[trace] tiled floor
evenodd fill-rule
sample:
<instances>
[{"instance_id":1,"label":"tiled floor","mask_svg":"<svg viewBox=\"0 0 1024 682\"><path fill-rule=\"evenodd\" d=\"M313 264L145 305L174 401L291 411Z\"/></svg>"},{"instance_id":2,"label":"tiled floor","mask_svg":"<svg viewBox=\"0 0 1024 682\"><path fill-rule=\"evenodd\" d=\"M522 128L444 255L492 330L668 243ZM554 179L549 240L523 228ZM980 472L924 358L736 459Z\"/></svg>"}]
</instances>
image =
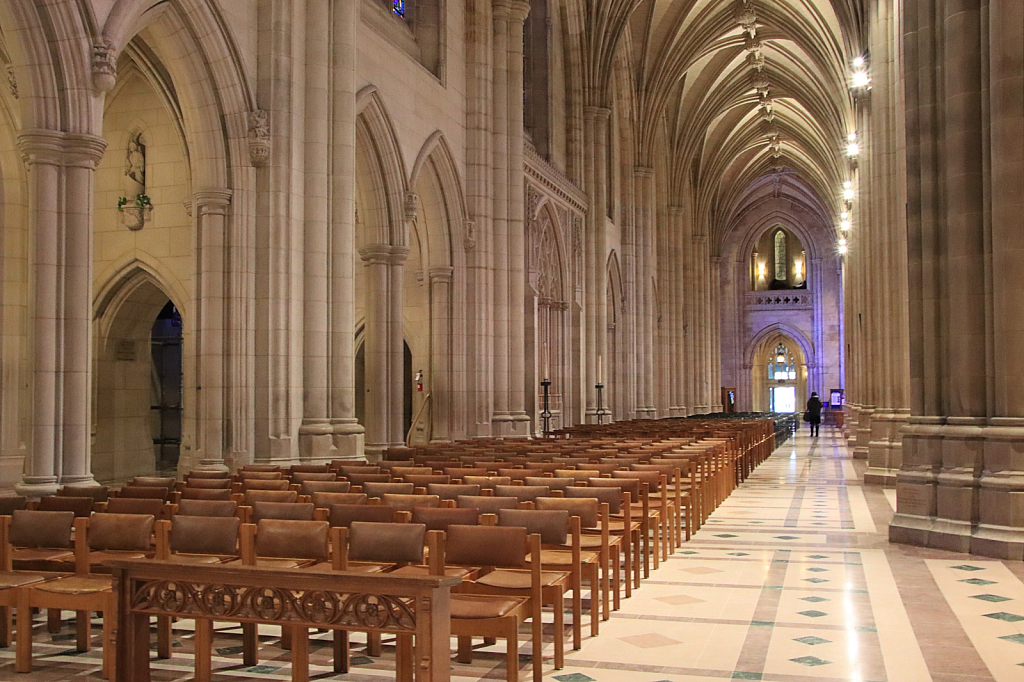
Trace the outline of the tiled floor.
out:
<instances>
[{"instance_id":1,"label":"tiled floor","mask_svg":"<svg viewBox=\"0 0 1024 682\"><path fill-rule=\"evenodd\" d=\"M895 496L889 491L860 485L864 464L853 460L834 432L825 429L814 442L803 434L782 447L716 511L708 524L634 593L602 628L600 638L584 640L582 650L568 653L565 669L544 675L559 682L706 682L733 679L785 682L846 680L860 682L967 682L1024 680L1024 568L1019 564L888 544L885 534ZM21 676L13 673L13 650L0 650L0 680L53 681L81 677L97 678L98 652L74 655L72 627L67 623L59 636L44 634L41 622L35 640L37 673ZM250 669L240 665L238 629L217 631L215 667L220 678L289 680L286 656L276 646L275 632L267 630L260 666ZM317 677L366 682L393 679L391 647L380 660L356 655L353 673L337 677L331 673L327 635L317 635L310 672ZM154 681L167 682L189 678L191 639L186 620L176 631L176 656L169 661L153 661ZM473 665L453 664L453 680L504 679L501 649L481 648ZM521 679L528 679L528 657L524 655Z\"/></svg>"}]
</instances>

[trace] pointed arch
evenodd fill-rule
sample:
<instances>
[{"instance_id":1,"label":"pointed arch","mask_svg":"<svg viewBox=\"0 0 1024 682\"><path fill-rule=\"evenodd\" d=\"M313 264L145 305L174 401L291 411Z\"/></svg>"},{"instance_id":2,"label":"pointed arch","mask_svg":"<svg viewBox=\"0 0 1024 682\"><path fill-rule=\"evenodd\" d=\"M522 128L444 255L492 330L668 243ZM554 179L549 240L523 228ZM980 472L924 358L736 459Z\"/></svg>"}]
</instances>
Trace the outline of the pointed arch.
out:
<instances>
[{"instance_id":1,"label":"pointed arch","mask_svg":"<svg viewBox=\"0 0 1024 682\"><path fill-rule=\"evenodd\" d=\"M363 184L360 192L364 207L372 214L362 218L369 231L365 236L367 244L389 244L395 246L405 246L408 242L406 233L405 202L408 191L404 160L391 117L375 86L368 85L357 93L357 181L369 181L373 184L368 188Z\"/></svg>"}]
</instances>

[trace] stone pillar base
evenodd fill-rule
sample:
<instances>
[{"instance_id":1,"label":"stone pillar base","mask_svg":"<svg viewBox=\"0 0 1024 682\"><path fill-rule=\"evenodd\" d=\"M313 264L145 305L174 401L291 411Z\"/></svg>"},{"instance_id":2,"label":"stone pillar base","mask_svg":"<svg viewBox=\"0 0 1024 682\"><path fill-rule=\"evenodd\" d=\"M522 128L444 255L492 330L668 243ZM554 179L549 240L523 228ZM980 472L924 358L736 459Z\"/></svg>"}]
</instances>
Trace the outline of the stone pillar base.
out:
<instances>
[{"instance_id":1,"label":"stone pillar base","mask_svg":"<svg viewBox=\"0 0 1024 682\"><path fill-rule=\"evenodd\" d=\"M340 460L365 460L365 428L355 420L351 419L343 422L332 424L332 435L334 451L334 458Z\"/></svg>"},{"instance_id":2,"label":"stone pillar base","mask_svg":"<svg viewBox=\"0 0 1024 682\"><path fill-rule=\"evenodd\" d=\"M524 412L517 412L512 414L511 431L508 438L530 438L531 434L532 421L528 414Z\"/></svg>"},{"instance_id":3,"label":"stone pillar base","mask_svg":"<svg viewBox=\"0 0 1024 682\"><path fill-rule=\"evenodd\" d=\"M864 485L875 485L885 487L895 487L898 473L898 469L894 469L870 467L865 472L863 479Z\"/></svg>"},{"instance_id":4,"label":"stone pillar base","mask_svg":"<svg viewBox=\"0 0 1024 682\"><path fill-rule=\"evenodd\" d=\"M73 475L63 476L60 481L61 485L88 486L97 486L101 485L97 482L92 474L86 474L82 475Z\"/></svg>"},{"instance_id":5,"label":"stone pillar base","mask_svg":"<svg viewBox=\"0 0 1024 682\"><path fill-rule=\"evenodd\" d=\"M15 486L14 491L19 495L30 498L38 498L55 494L59 487L55 476L25 476L23 480Z\"/></svg>"},{"instance_id":6,"label":"stone pillar base","mask_svg":"<svg viewBox=\"0 0 1024 682\"><path fill-rule=\"evenodd\" d=\"M1024 561L1024 528L1003 526L995 526L982 524L977 527L972 538L970 553L978 555L1006 560Z\"/></svg>"},{"instance_id":7,"label":"stone pillar base","mask_svg":"<svg viewBox=\"0 0 1024 682\"><path fill-rule=\"evenodd\" d=\"M299 427L298 436L299 455L302 461L329 461L335 458L336 452L333 440L333 428L331 424L325 421L317 423L304 424Z\"/></svg>"}]
</instances>

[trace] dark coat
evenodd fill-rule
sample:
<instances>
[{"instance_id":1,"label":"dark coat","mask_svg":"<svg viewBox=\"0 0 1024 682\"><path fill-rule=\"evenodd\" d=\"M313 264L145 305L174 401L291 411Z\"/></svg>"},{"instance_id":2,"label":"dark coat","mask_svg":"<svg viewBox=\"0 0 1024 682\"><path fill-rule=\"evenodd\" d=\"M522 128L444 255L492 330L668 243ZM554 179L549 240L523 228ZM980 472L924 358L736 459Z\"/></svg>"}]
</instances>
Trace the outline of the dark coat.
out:
<instances>
[{"instance_id":1,"label":"dark coat","mask_svg":"<svg viewBox=\"0 0 1024 682\"><path fill-rule=\"evenodd\" d=\"M815 397L811 397L807 403L807 410L808 422L812 424L820 424L821 420L821 412L823 405L819 398Z\"/></svg>"}]
</instances>

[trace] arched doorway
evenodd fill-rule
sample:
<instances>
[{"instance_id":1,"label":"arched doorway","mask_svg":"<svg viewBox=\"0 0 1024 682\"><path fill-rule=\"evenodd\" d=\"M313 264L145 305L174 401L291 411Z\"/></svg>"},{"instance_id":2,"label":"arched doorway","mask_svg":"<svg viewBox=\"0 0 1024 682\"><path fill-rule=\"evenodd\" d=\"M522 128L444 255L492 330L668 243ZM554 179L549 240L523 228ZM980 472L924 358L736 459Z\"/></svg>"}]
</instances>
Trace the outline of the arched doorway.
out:
<instances>
[{"instance_id":1,"label":"arched doorway","mask_svg":"<svg viewBox=\"0 0 1024 682\"><path fill-rule=\"evenodd\" d=\"M94 477L99 481L121 481L135 476L176 471L183 438L184 414L184 325L179 308L151 277L143 274L131 279L102 306L96 322L93 417L94 428L92 466Z\"/></svg>"},{"instance_id":2,"label":"arched doorway","mask_svg":"<svg viewBox=\"0 0 1024 682\"><path fill-rule=\"evenodd\" d=\"M805 354L801 345L793 338L780 332L769 334L758 343L752 355L752 369L753 407L754 411L801 412L808 396L807 386L808 374Z\"/></svg>"}]
</instances>

